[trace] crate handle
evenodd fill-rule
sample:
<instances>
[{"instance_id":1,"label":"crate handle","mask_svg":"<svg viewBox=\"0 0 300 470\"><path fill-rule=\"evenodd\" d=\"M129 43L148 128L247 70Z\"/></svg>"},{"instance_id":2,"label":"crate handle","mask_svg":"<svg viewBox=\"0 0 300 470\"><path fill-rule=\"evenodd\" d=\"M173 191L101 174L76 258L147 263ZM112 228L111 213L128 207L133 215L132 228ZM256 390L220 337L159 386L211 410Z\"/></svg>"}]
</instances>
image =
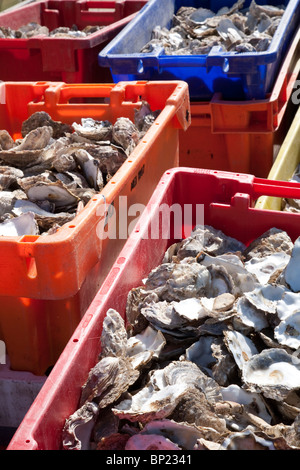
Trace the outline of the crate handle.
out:
<instances>
[{"instance_id":1,"label":"crate handle","mask_svg":"<svg viewBox=\"0 0 300 470\"><path fill-rule=\"evenodd\" d=\"M111 92L115 85L113 84L77 84L73 85L62 82L52 83L50 81L49 87L45 91L44 95L45 101L45 105L51 105L52 107L58 104L67 104L71 99L76 98L110 98Z\"/></svg>"},{"instance_id":2,"label":"crate handle","mask_svg":"<svg viewBox=\"0 0 300 470\"><path fill-rule=\"evenodd\" d=\"M255 179L253 185L253 195L257 198L261 196L269 196L285 198L296 199L300 199L300 188L299 184L295 182L283 181L276 181L264 179Z\"/></svg>"},{"instance_id":3,"label":"crate handle","mask_svg":"<svg viewBox=\"0 0 300 470\"><path fill-rule=\"evenodd\" d=\"M111 23L123 19L124 4L124 0L109 1L89 0L80 0L76 2L75 10L76 22L80 24L82 23L93 24L98 24L102 25Z\"/></svg>"}]
</instances>

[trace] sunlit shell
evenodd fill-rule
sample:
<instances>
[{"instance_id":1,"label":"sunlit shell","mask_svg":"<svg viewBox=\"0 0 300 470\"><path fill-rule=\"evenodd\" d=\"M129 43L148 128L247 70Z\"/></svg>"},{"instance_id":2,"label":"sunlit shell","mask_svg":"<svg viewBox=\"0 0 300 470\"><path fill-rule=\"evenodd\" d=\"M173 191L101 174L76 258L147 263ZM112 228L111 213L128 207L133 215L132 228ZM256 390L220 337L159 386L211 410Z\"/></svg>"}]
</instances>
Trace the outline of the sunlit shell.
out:
<instances>
[{"instance_id":1,"label":"sunlit shell","mask_svg":"<svg viewBox=\"0 0 300 470\"><path fill-rule=\"evenodd\" d=\"M33 213L37 222L38 226L43 230L47 230L51 228L54 224L58 224L60 226L66 223L72 221L76 214L72 214L65 212L52 213L42 209L41 207L34 203L28 200L22 200L18 200L16 201L12 210L12 213L17 216L28 213Z\"/></svg>"},{"instance_id":2,"label":"sunlit shell","mask_svg":"<svg viewBox=\"0 0 300 470\"><path fill-rule=\"evenodd\" d=\"M108 356L115 357L126 356L127 348L127 333L125 327L124 321L120 314L116 310L112 309L108 309L104 318L101 336L101 352L99 358L101 359Z\"/></svg>"},{"instance_id":3,"label":"sunlit shell","mask_svg":"<svg viewBox=\"0 0 300 470\"><path fill-rule=\"evenodd\" d=\"M293 315L300 311L300 299L299 294L289 291L285 291L282 296L280 300L278 301L277 306L276 312L280 320L285 320L288 316Z\"/></svg>"},{"instance_id":4,"label":"sunlit shell","mask_svg":"<svg viewBox=\"0 0 300 470\"><path fill-rule=\"evenodd\" d=\"M39 111L34 113L30 116L26 120L22 122L22 126L21 131L23 137L25 137L28 133L37 128L46 126L50 126L53 130L53 138L57 139L65 135L66 132L72 132L72 128L70 125L57 121L52 120L49 114L44 111Z\"/></svg>"},{"instance_id":5,"label":"sunlit shell","mask_svg":"<svg viewBox=\"0 0 300 470\"><path fill-rule=\"evenodd\" d=\"M223 276L216 276L215 286L218 287L218 278L223 277L222 288L221 286L215 290L213 288L214 281L212 284L211 296L213 296L228 292L234 295L240 295L245 292L252 291L258 284L256 277L249 273L246 268L229 259L227 259L221 256L212 256L205 254L207 255L202 255L197 258L199 263L203 266L210 267L210 274L219 267L219 271L224 273Z\"/></svg>"},{"instance_id":6,"label":"sunlit shell","mask_svg":"<svg viewBox=\"0 0 300 470\"><path fill-rule=\"evenodd\" d=\"M168 416L174 409L180 400L185 394L188 388L188 386L184 384L178 384L165 387L160 390L154 390L152 386L145 387L129 399L123 400L111 410L121 419L127 419L134 422L137 421L144 423L148 422L154 419L161 419Z\"/></svg>"},{"instance_id":7,"label":"sunlit shell","mask_svg":"<svg viewBox=\"0 0 300 470\"><path fill-rule=\"evenodd\" d=\"M157 420L147 423L143 429L140 434L143 435L154 434L163 436L170 439L173 442L178 445L183 449L189 450L193 450L199 438L203 437L203 430L195 426L184 423L178 423L173 420L167 419L163 419L161 420Z\"/></svg>"},{"instance_id":8,"label":"sunlit shell","mask_svg":"<svg viewBox=\"0 0 300 470\"><path fill-rule=\"evenodd\" d=\"M139 372L132 368L130 361L127 360L122 357L111 357L107 356L100 360L89 373L88 379L82 388L81 401L82 405L89 401L95 401L96 399L100 408L104 408L118 399L128 388L131 385L136 381L139 375Z\"/></svg>"},{"instance_id":9,"label":"sunlit shell","mask_svg":"<svg viewBox=\"0 0 300 470\"><path fill-rule=\"evenodd\" d=\"M238 299L236 309L237 307L237 316L234 321L240 320L240 321L245 327L249 327L255 329L253 330L259 331L267 327L268 327L268 321L264 310L259 309L244 296Z\"/></svg>"},{"instance_id":10,"label":"sunlit shell","mask_svg":"<svg viewBox=\"0 0 300 470\"><path fill-rule=\"evenodd\" d=\"M38 183L31 187L27 191L27 195L30 201L35 202L46 200L54 203L57 209L64 210L63 208L73 207L79 202L79 198L70 191L59 182L46 184L47 183Z\"/></svg>"},{"instance_id":11,"label":"sunlit shell","mask_svg":"<svg viewBox=\"0 0 300 470\"><path fill-rule=\"evenodd\" d=\"M285 398L291 391L300 389L300 360L296 357L289 355L284 349L266 349L259 353L251 357L243 364L243 381L251 388L262 393L267 397L279 401Z\"/></svg>"},{"instance_id":12,"label":"sunlit shell","mask_svg":"<svg viewBox=\"0 0 300 470\"><path fill-rule=\"evenodd\" d=\"M29 132L19 144L7 150L0 150L0 159L12 166L23 169L32 166L45 159L45 149L50 144L50 140L53 132L51 127L46 126L32 130Z\"/></svg>"},{"instance_id":13,"label":"sunlit shell","mask_svg":"<svg viewBox=\"0 0 300 470\"><path fill-rule=\"evenodd\" d=\"M252 357L258 353L257 349L252 341L246 336L237 331L224 331L224 340L228 348L232 354L240 370L243 370L244 365L249 361L251 357Z\"/></svg>"},{"instance_id":14,"label":"sunlit shell","mask_svg":"<svg viewBox=\"0 0 300 470\"><path fill-rule=\"evenodd\" d=\"M290 287L292 291L296 292L300 292L300 278L299 273L300 251L300 237L295 241L294 245L289 263L287 265L283 274L286 282Z\"/></svg>"},{"instance_id":15,"label":"sunlit shell","mask_svg":"<svg viewBox=\"0 0 300 470\"><path fill-rule=\"evenodd\" d=\"M72 415L66 420L62 433L62 438L63 448L66 450L90 450L90 443L91 433L97 417L99 410L98 406L94 402L89 402L80 408Z\"/></svg>"},{"instance_id":16,"label":"sunlit shell","mask_svg":"<svg viewBox=\"0 0 300 470\"><path fill-rule=\"evenodd\" d=\"M16 145L14 141L8 132L4 129L2 130L0 130L0 150L8 150Z\"/></svg>"},{"instance_id":17,"label":"sunlit shell","mask_svg":"<svg viewBox=\"0 0 300 470\"><path fill-rule=\"evenodd\" d=\"M275 450L274 443L266 438L263 438L254 433L252 430L245 430L245 431L234 433L225 439L221 446L220 450Z\"/></svg>"},{"instance_id":18,"label":"sunlit shell","mask_svg":"<svg viewBox=\"0 0 300 470\"><path fill-rule=\"evenodd\" d=\"M247 261L254 257L257 258L264 258L269 255L273 254L277 252L284 253L287 255L291 255L293 247L293 243L291 239L285 231L276 228L272 228L263 234L252 241L244 252Z\"/></svg>"},{"instance_id":19,"label":"sunlit shell","mask_svg":"<svg viewBox=\"0 0 300 470\"><path fill-rule=\"evenodd\" d=\"M104 182L102 173L99 167L99 162L89 154L86 150L82 149L78 149L74 154L74 158L79 164L87 181L91 187L97 190L101 190L104 186Z\"/></svg>"},{"instance_id":20,"label":"sunlit shell","mask_svg":"<svg viewBox=\"0 0 300 470\"><path fill-rule=\"evenodd\" d=\"M27 213L16 217L10 218L1 223L0 224L0 236L20 236L28 234L29 235L35 235L39 234L38 225L32 212Z\"/></svg>"},{"instance_id":21,"label":"sunlit shell","mask_svg":"<svg viewBox=\"0 0 300 470\"><path fill-rule=\"evenodd\" d=\"M137 128L130 119L123 117L118 118L113 126L112 133L112 138L115 143L120 145L124 150L130 149L130 151L135 147L138 142L139 138L139 132Z\"/></svg>"},{"instance_id":22,"label":"sunlit shell","mask_svg":"<svg viewBox=\"0 0 300 470\"><path fill-rule=\"evenodd\" d=\"M181 259L188 256L197 256L198 253L203 252L215 256L231 252L241 251L245 249L245 245L237 240L224 234L222 231L207 225L204 226L198 225L193 230L190 237L187 238L179 244L177 252L177 257Z\"/></svg>"},{"instance_id":23,"label":"sunlit shell","mask_svg":"<svg viewBox=\"0 0 300 470\"><path fill-rule=\"evenodd\" d=\"M140 334L138 334L129 338L127 342L127 346L126 355L131 358L131 361L133 368L137 368L148 363L152 358L158 358L161 351L166 344L166 340L161 332L149 326Z\"/></svg>"},{"instance_id":24,"label":"sunlit shell","mask_svg":"<svg viewBox=\"0 0 300 470\"><path fill-rule=\"evenodd\" d=\"M267 256L258 258L252 257L249 261L244 264L247 270L255 275L260 283L264 284L268 283L271 277L277 270L281 270L285 268L288 263L290 259L290 255L286 253L282 252L278 252Z\"/></svg>"},{"instance_id":25,"label":"sunlit shell","mask_svg":"<svg viewBox=\"0 0 300 470\"><path fill-rule=\"evenodd\" d=\"M72 126L77 134L86 138L97 141L106 140L111 140L112 134L112 124L108 121L97 121L91 118L81 118L81 124L74 122Z\"/></svg>"},{"instance_id":26,"label":"sunlit shell","mask_svg":"<svg viewBox=\"0 0 300 470\"><path fill-rule=\"evenodd\" d=\"M18 179L23 177L24 175L23 171L19 169L12 167L2 165L4 166L0 166L0 191L7 190L11 187L14 187L17 183Z\"/></svg>"},{"instance_id":27,"label":"sunlit shell","mask_svg":"<svg viewBox=\"0 0 300 470\"><path fill-rule=\"evenodd\" d=\"M290 315L280 322L280 323L274 330L274 335L278 342L291 348L296 349L300 348L300 310Z\"/></svg>"},{"instance_id":28,"label":"sunlit shell","mask_svg":"<svg viewBox=\"0 0 300 470\"><path fill-rule=\"evenodd\" d=\"M161 300L172 301L178 301L194 297L205 295L207 286L210 280L210 275L206 267L196 263L187 264L169 263L165 263L154 269L151 272L143 284L146 291L153 291L159 296Z\"/></svg>"},{"instance_id":29,"label":"sunlit shell","mask_svg":"<svg viewBox=\"0 0 300 470\"><path fill-rule=\"evenodd\" d=\"M244 294L246 299L258 309L265 312L271 313L276 313L278 303L282 298L286 291L286 290L283 286L271 285L265 285L258 287L252 291Z\"/></svg>"},{"instance_id":30,"label":"sunlit shell","mask_svg":"<svg viewBox=\"0 0 300 470\"><path fill-rule=\"evenodd\" d=\"M255 414L259 416L265 421L270 424L271 422L271 417L267 409L264 401L260 394L247 391L235 384L232 384L226 387L221 388L221 393L224 401L236 402L243 405L246 405L248 410Z\"/></svg>"}]
</instances>

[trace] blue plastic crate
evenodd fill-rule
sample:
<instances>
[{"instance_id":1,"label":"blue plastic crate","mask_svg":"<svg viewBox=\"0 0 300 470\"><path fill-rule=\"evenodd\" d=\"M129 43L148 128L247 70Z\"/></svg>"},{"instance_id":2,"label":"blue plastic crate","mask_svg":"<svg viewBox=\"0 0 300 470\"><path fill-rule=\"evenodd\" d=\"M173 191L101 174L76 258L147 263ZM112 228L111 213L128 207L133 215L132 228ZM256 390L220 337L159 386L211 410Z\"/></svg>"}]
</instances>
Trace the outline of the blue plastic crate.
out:
<instances>
[{"instance_id":1,"label":"blue plastic crate","mask_svg":"<svg viewBox=\"0 0 300 470\"><path fill-rule=\"evenodd\" d=\"M271 91L284 56L292 37L300 23L300 0L257 0L256 3L276 6L285 5L285 12L267 51L250 53L220 52L219 48L214 48L206 55L180 55L166 56L162 48L149 53L140 53L141 48L151 39L151 34L154 27L158 26L170 28L172 17L181 6L204 7L216 12L223 6L232 6L236 0L150 0L137 15L99 54L98 59L99 66L110 67L114 82L133 80L169 80L178 79L186 81L189 85L190 97L192 101L203 100L210 100L214 93L219 92L225 100L240 100L265 99L267 94ZM251 0L245 0L244 9L250 5Z\"/></svg>"}]
</instances>

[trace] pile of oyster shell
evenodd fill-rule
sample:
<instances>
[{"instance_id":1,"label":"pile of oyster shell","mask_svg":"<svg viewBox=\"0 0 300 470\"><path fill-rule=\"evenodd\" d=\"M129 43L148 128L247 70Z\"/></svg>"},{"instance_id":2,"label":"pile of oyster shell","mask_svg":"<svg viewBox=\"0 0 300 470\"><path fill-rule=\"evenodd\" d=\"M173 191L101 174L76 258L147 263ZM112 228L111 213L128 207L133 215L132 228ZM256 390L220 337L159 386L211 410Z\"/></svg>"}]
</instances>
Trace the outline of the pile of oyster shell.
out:
<instances>
[{"instance_id":1,"label":"pile of oyster shell","mask_svg":"<svg viewBox=\"0 0 300 470\"><path fill-rule=\"evenodd\" d=\"M282 210L287 212L298 213L300 212L300 199L284 198L282 200ZM300 165L299 163L297 167L295 170L293 175L290 179L291 182L300 183Z\"/></svg>"},{"instance_id":2,"label":"pile of oyster shell","mask_svg":"<svg viewBox=\"0 0 300 470\"><path fill-rule=\"evenodd\" d=\"M253 450L281 450L300 449L300 279L299 274L300 252L300 237L293 243L285 231L273 228L258 237L248 247L210 226L197 226L188 238L170 247L165 254L162 264L151 271L141 286L129 291L126 305L127 327L117 311L109 308L103 324L99 361L90 371L82 390L78 410L66 420L62 436L63 449L132 450Z\"/></svg>"},{"instance_id":3,"label":"pile of oyster shell","mask_svg":"<svg viewBox=\"0 0 300 470\"><path fill-rule=\"evenodd\" d=\"M0 39L3 38L29 38L39 36L59 37L80 38L84 38L91 34L96 32L104 28L104 26L96 25L89 25L81 30L75 24L71 27L67 27L63 26L56 28L50 31L47 26L43 26L38 23L34 22L30 22L22 26L15 30L9 27L0 26Z\"/></svg>"},{"instance_id":4,"label":"pile of oyster shell","mask_svg":"<svg viewBox=\"0 0 300 470\"><path fill-rule=\"evenodd\" d=\"M135 110L134 122L125 117L119 117L114 124L106 120L98 121L91 118L81 118L81 124L74 122L71 126L54 120L45 112L36 112L22 123L22 138L15 141L6 130L0 130L0 236L43 235L51 234L64 224L71 221L82 210L92 197L100 191L120 167L147 131L159 113L159 111L152 112L148 104L144 101L140 108Z\"/></svg>"},{"instance_id":5,"label":"pile of oyster shell","mask_svg":"<svg viewBox=\"0 0 300 470\"><path fill-rule=\"evenodd\" d=\"M247 246L210 226L197 226L189 237L171 246L166 252L161 264L151 271L140 287L132 289L128 295L126 309L127 327L117 311L109 309L104 319L99 360L89 373L86 382L82 387L78 409L66 420L62 435L63 449L130 450L259 450L281 450L300 449L300 241L300 237L293 243L286 232L276 228L270 229Z\"/></svg>"},{"instance_id":6,"label":"pile of oyster shell","mask_svg":"<svg viewBox=\"0 0 300 470\"><path fill-rule=\"evenodd\" d=\"M219 47L221 51L235 52L239 53L248 52L262 52L267 50L284 13L285 6L277 7L270 5L259 5L253 0L248 8L243 8L244 0L239 0L231 7L223 7L215 13L207 8L181 7L173 17L170 29L158 25L153 29L151 40L140 51L144 53L152 52L157 48L163 48L166 55L194 55L208 54L213 47Z\"/></svg>"}]
</instances>

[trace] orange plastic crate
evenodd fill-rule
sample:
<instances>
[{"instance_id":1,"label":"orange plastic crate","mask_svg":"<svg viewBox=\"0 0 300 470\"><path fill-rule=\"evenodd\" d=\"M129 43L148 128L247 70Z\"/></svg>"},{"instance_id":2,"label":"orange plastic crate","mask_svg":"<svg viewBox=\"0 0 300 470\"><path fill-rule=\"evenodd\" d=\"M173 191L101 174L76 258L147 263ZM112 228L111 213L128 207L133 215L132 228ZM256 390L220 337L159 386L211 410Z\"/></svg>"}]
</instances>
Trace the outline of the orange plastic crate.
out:
<instances>
[{"instance_id":1,"label":"orange plastic crate","mask_svg":"<svg viewBox=\"0 0 300 470\"><path fill-rule=\"evenodd\" d=\"M266 178L272 166L273 161L293 119L296 109L290 99L296 81L300 70L300 27L292 40L276 81L272 93L264 100L240 101L229 101L223 100L221 94L215 94L210 102L191 102L191 114L192 122L190 127L186 133L180 132L180 166L249 173L259 177Z\"/></svg>"},{"instance_id":2,"label":"orange plastic crate","mask_svg":"<svg viewBox=\"0 0 300 470\"><path fill-rule=\"evenodd\" d=\"M120 237L102 239L98 237L110 204L114 204L117 219L119 212L119 196L126 196L128 208L135 203L146 204L162 174L167 168L178 166L179 143L178 130L189 127L190 121L188 86L185 82L121 82L117 84L69 84L50 82L24 83L0 83L0 129L7 129L15 139L20 137L21 123L36 111L46 111L56 120L71 124L86 117L115 122L119 116L134 118L134 109L141 105L141 100L146 100L153 110L161 109L161 113L130 156L98 195L92 199L70 224L66 224L54 234L45 236L0 237L0 339L5 342L12 369L29 371L37 375L43 375L47 368L54 364L97 291L126 240ZM136 216L127 219L128 226L136 220ZM94 103L95 98L106 102ZM85 103L77 102L83 99Z\"/></svg>"}]
</instances>

